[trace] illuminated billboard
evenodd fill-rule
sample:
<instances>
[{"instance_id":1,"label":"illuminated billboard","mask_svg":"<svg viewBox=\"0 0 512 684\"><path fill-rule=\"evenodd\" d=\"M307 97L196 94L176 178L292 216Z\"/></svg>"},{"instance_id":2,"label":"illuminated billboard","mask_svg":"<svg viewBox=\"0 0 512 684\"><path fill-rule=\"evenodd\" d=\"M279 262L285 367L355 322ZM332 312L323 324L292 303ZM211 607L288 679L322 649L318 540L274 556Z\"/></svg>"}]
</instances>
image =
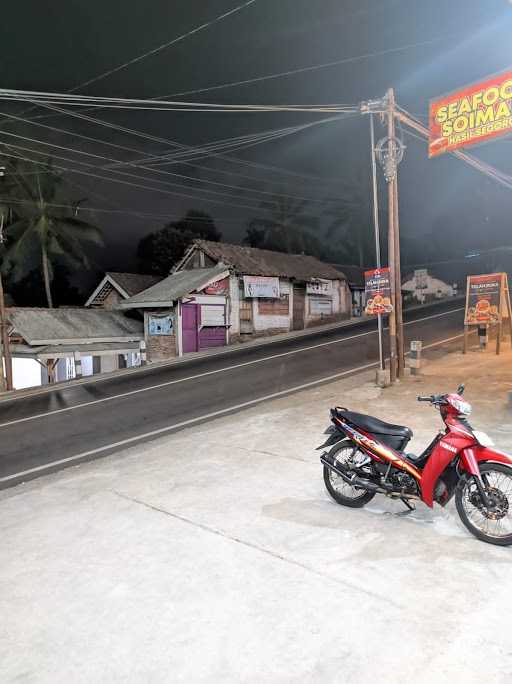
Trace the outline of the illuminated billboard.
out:
<instances>
[{"instance_id":1,"label":"illuminated billboard","mask_svg":"<svg viewBox=\"0 0 512 684\"><path fill-rule=\"evenodd\" d=\"M512 71L508 71L430 102L429 123L430 134L429 143L429 156L433 157L465 147L490 140L504 134L512 133Z\"/></svg>"}]
</instances>

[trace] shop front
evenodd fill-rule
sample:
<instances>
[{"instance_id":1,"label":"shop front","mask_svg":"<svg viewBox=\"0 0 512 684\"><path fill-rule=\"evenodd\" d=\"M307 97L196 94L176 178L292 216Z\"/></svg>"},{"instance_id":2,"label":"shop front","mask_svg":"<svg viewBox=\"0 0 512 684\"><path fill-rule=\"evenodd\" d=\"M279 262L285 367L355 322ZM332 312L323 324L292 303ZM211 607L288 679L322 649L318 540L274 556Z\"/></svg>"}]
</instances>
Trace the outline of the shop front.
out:
<instances>
[{"instance_id":1,"label":"shop front","mask_svg":"<svg viewBox=\"0 0 512 684\"><path fill-rule=\"evenodd\" d=\"M178 272L169 276L154 286L122 303L122 308L137 309L143 313L146 348L148 361L161 361L175 356L222 346L228 344L229 328L229 271L224 267L217 267Z\"/></svg>"}]
</instances>

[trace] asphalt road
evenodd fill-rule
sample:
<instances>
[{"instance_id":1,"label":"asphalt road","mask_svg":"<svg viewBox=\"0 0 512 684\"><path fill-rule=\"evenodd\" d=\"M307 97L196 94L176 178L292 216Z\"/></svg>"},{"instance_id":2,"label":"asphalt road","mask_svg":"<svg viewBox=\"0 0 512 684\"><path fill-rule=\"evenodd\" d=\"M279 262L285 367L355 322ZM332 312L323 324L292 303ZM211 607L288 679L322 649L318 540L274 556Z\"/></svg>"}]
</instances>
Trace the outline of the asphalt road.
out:
<instances>
[{"instance_id":1,"label":"asphalt road","mask_svg":"<svg viewBox=\"0 0 512 684\"><path fill-rule=\"evenodd\" d=\"M326 332L314 332L308 336L195 360L174 366L145 369L141 371L0 403L0 488L8 487L66 466L99 457L139 442L234 411L277 396L376 365L378 357L378 339L375 321L365 321L351 326ZM427 345L462 334L463 310L460 304L449 302L444 305L413 311L406 316L405 340L420 339Z\"/></svg>"}]
</instances>

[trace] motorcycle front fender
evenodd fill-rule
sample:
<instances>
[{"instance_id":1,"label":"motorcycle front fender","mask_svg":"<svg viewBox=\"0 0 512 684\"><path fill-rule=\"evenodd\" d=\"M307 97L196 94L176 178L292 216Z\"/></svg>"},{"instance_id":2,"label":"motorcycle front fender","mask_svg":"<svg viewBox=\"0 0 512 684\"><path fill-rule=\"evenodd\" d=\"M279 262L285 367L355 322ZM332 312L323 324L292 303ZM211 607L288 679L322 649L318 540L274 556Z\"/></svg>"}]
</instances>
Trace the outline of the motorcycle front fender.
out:
<instances>
[{"instance_id":1,"label":"motorcycle front fender","mask_svg":"<svg viewBox=\"0 0 512 684\"><path fill-rule=\"evenodd\" d=\"M460 468L466 472L479 477L479 464L485 462L493 462L508 465L512 467L512 458L504 452L488 447L484 447L479 445L475 445L462 451L460 455Z\"/></svg>"},{"instance_id":2,"label":"motorcycle front fender","mask_svg":"<svg viewBox=\"0 0 512 684\"><path fill-rule=\"evenodd\" d=\"M501 463L512 467L512 458L505 453L488 447L472 444L472 445L461 448L458 454L458 469L476 476L480 476L479 463L492 462ZM434 453L434 457L430 459L422 474L421 481L421 489L422 499L427 506L432 507L434 502L434 492L437 481L453 459L453 455L437 447Z\"/></svg>"}]
</instances>

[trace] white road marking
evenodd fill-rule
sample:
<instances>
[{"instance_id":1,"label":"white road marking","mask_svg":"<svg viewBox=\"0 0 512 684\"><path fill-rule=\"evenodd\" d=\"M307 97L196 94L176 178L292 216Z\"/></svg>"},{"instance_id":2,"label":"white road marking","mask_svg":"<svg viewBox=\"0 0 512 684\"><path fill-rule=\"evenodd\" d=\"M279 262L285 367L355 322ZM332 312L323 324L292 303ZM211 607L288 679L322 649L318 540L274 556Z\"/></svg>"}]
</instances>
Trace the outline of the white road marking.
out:
<instances>
[{"instance_id":1,"label":"white road marking","mask_svg":"<svg viewBox=\"0 0 512 684\"><path fill-rule=\"evenodd\" d=\"M378 366L379 361L371 363L341 372L313 381L255 399L240 403L230 407L209 413L161 428L147 432L68 457L22 471L0 478L0 484L9 482L32 474L37 473L80 460L114 449L132 444L208 420L218 417L302 390L306 389L352 374ZM460 334L424 346L423 350L434 347L462 338L464 334Z\"/></svg>"},{"instance_id":2,"label":"white road marking","mask_svg":"<svg viewBox=\"0 0 512 684\"><path fill-rule=\"evenodd\" d=\"M9 421L0 424L1 428L53 415L71 411L97 404L103 403L181 383L263 362L323 347L342 343L365 336L377 334L378 330L375 330L339 339L313 345L290 351L272 355L258 359L204 372L183 378L164 382L135 390L132 390L114 395L81 403L67 407L56 409ZM411 325L464 310L462 307L454 310L433 315L413 321L406 322L404 325Z\"/></svg>"}]
</instances>

